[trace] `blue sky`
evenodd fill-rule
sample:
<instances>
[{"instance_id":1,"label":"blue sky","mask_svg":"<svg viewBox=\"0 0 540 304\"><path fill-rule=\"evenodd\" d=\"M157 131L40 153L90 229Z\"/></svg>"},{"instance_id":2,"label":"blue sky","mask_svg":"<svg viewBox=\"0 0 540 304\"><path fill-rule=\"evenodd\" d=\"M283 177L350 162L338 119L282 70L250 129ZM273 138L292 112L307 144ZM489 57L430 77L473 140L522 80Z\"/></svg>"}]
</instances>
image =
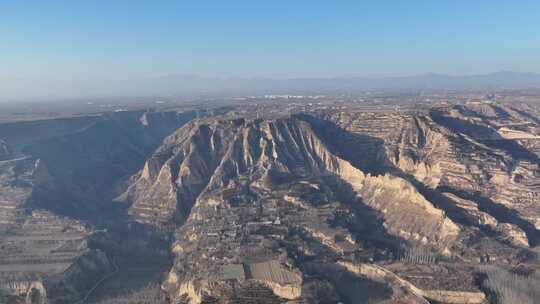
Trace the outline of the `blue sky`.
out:
<instances>
[{"instance_id":1,"label":"blue sky","mask_svg":"<svg viewBox=\"0 0 540 304\"><path fill-rule=\"evenodd\" d=\"M397 76L427 73L472 74L504 70L540 72L540 1L454 0L450 1L296 1L292 0L210 1L133 1L110 0L104 1L0 0L0 79L125 79L177 74L194 74L223 77L274 77Z\"/></svg>"}]
</instances>

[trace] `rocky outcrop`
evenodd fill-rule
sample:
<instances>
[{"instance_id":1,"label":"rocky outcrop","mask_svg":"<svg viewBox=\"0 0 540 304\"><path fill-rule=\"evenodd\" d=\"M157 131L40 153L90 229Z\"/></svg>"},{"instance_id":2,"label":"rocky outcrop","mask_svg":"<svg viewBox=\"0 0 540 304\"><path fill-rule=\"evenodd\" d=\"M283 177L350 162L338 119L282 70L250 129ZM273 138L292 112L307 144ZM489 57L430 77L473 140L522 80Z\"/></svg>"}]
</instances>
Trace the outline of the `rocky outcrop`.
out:
<instances>
[{"instance_id":1,"label":"rocky outcrop","mask_svg":"<svg viewBox=\"0 0 540 304\"><path fill-rule=\"evenodd\" d=\"M504 238L514 245L528 247L529 245L529 241L524 231L520 229L517 225L515 225L508 223L502 223L496 226L496 230L504 236Z\"/></svg>"},{"instance_id":2,"label":"rocky outcrop","mask_svg":"<svg viewBox=\"0 0 540 304\"><path fill-rule=\"evenodd\" d=\"M130 215L141 223L160 226L173 222L181 227L176 231L176 240L172 249L178 256L165 287L176 299L184 295L196 304L204 295L211 296L217 292L211 287L222 264L237 263L238 248L230 247L219 249L230 242L236 243L243 231L250 231L262 225L276 225L277 231L294 224L291 222L281 229L282 221L250 222L249 217L242 218L227 213L243 200L250 200L250 195L263 205L267 201L259 196L270 192L281 184L303 178L322 179L331 177L349 186L359 203L378 212L383 224L382 228L387 233L401 239L436 247L445 252L456 240L460 232L459 227L428 201L405 179L388 174L379 176L367 174L331 151L313 130L310 123L296 118L284 118L273 120L210 120L194 121L173 133L147 162L123 197L130 205ZM309 222L303 229L320 241L322 245L338 254L343 254L356 246L350 233L339 231L329 232L334 228ZM298 299L301 295L302 285L301 274L292 282L257 276L246 261L251 274L247 280L259 283L271 289L276 296L287 299ZM212 245L203 251L199 248L216 237L222 239L218 245ZM309 209L310 202L300 203L296 207ZM286 208L290 204L286 194L283 198ZM228 202L232 197L238 197L239 203ZM280 236L270 232L271 238ZM424 222L418 223L417 218L422 218ZM228 219L224 223L216 219ZM208 219L215 219L210 225ZM231 239L224 242L224 236ZM216 250L221 254L211 253Z\"/></svg>"},{"instance_id":3,"label":"rocky outcrop","mask_svg":"<svg viewBox=\"0 0 540 304\"><path fill-rule=\"evenodd\" d=\"M255 182L270 182L270 175L279 172L286 174L294 174L301 170L319 175L334 174L349 183L359 196L367 205L380 211L390 233L403 238L424 243L447 245L454 241L459 232L459 228L420 194L415 188L402 178L388 175L380 176L367 176L348 162L331 153L312 130L309 124L296 118L271 121L215 121L211 123L193 123L181 129L165 140L165 144L147 162L138 180L128 191L125 197L132 202L130 213L136 218L145 223L165 223L173 219L184 219L203 190L208 191L222 187L229 187L235 177L248 174L255 177ZM421 225L415 224L418 216L427 220Z\"/></svg>"},{"instance_id":4,"label":"rocky outcrop","mask_svg":"<svg viewBox=\"0 0 540 304\"><path fill-rule=\"evenodd\" d=\"M389 172L403 176L427 189L420 189L423 194L430 194L428 199L455 221L478 227L481 221L495 221L508 224L523 231L530 244L537 244L539 240L538 219L539 212L534 200L538 192L538 171L539 159L536 150L539 132L538 121L528 113L531 109L522 110L504 105L474 102L463 105L431 109L425 112L398 112L376 113L354 112L344 113L339 111L321 114L322 118L333 122L341 128L353 134L358 142L354 147L372 163L378 158L379 168L368 168L370 172L378 174ZM461 197L474 202L481 213L467 208L463 210L458 202ZM439 189L447 192L460 193L458 198L450 198L447 203L442 204ZM362 160L349 151L346 159L362 165ZM514 234L520 241L510 241L515 245L526 246L526 240ZM494 229L500 234L509 229ZM381 152L384 158L381 162Z\"/></svg>"},{"instance_id":5,"label":"rocky outcrop","mask_svg":"<svg viewBox=\"0 0 540 304\"><path fill-rule=\"evenodd\" d=\"M479 210L477 203L473 201L464 199L450 193L444 193L444 195L456 203L458 207L463 209L475 220L475 224L482 226L486 226L490 229L499 234L501 239L510 243L516 246L523 246L528 247L529 245L528 239L524 231L516 225L505 223L499 223L496 218L485 212Z\"/></svg>"},{"instance_id":6,"label":"rocky outcrop","mask_svg":"<svg viewBox=\"0 0 540 304\"><path fill-rule=\"evenodd\" d=\"M349 159L355 159L361 155L363 159L357 159L356 163L363 164L371 172L380 173L392 167L398 167L406 173L413 175L416 179L433 188L438 186L442 175L442 165L439 160L448 153L450 143L438 129L436 124L426 115L410 113L381 113L359 112L338 112L322 115L322 118L332 122L344 130L354 135L351 140L355 142L353 146L355 150L349 153Z\"/></svg>"},{"instance_id":7,"label":"rocky outcrop","mask_svg":"<svg viewBox=\"0 0 540 304\"><path fill-rule=\"evenodd\" d=\"M406 181L400 178L384 175L385 176L372 177L368 178L360 191L362 199L370 206L382 212L385 222L385 226L389 232L405 239L418 241L423 244L428 244L439 246L444 252L455 241L459 234L460 228L445 215L444 211L436 208L428 201L410 184ZM421 223L418 222L418 217L423 219Z\"/></svg>"}]
</instances>

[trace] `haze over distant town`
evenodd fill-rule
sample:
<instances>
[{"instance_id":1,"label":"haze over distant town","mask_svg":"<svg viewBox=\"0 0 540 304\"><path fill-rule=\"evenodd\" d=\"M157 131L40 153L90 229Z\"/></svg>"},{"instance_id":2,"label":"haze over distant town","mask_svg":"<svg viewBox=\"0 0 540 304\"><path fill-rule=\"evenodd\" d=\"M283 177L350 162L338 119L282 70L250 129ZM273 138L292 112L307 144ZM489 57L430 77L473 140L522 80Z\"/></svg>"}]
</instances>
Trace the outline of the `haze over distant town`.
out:
<instances>
[{"instance_id":1,"label":"haze over distant town","mask_svg":"<svg viewBox=\"0 0 540 304\"><path fill-rule=\"evenodd\" d=\"M504 80L513 80L506 86L523 88L538 85L540 76L527 73L540 72L540 42L537 37L540 22L537 13L540 8L537 1L521 1L517 4L506 1L452 1L448 2L412 1L345 1L338 4L320 1L267 1L260 3L249 1L161 1L157 4L146 1L82 2L54 1L27 3L4 0L0 5L1 34L4 46L0 49L0 101L32 100L48 100L57 98L177 95L213 93L244 93L288 89L390 88L444 86L460 88L478 86L502 86ZM473 75L487 75L476 82ZM401 77L410 77L415 79L402 81Z\"/></svg>"}]
</instances>

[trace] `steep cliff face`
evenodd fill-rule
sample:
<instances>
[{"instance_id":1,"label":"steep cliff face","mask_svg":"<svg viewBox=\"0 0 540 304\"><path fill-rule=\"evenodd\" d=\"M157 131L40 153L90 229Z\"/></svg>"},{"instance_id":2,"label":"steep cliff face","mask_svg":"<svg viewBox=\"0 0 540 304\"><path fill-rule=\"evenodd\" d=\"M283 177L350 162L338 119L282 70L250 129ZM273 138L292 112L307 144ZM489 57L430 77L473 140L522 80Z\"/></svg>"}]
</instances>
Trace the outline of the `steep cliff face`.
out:
<instances>
[{"instance_id":1,"label":"steep cliff face","mask_svg":"<svg viewBox=\"0 0 540 304\"><path fill-rule=\"evenodd\" d=\"M428 187L421 191L430 200L456 220L468 222L473 221L476 215L460 205L456 200L465 199L475 201L481 211L501 222L511 224L512 229L524 232L527 239L515 243L524 246L537 244L540 233L538 229L538 205L533 202L538 190L538 166L540 162L535 149L539 132L538 121L526 111L507 106L481 103L468 103L468 104L444 108L434 108L427 112L394 113L334 112L322 114L324 119L334 122L337 126L355 134L357 138L368 137L369 141L364 140L363 145L356 145L358 155L371 155L371 159L379 159L379 168L367 168L370 173L392 172L414 182L416 187ZM445 199L441 199L439 191L455 193L456 197L445 203ZM345 157L356 163L362 163L362 158L351 153Z\"/></svg>"},{"instance_id":2,"label":"steep cliff face","mask_svg":"<svg viewBox=\"0 0 540 304\"><path fill-rule=\"evenodd\" d=\"M532 148L538 140L533 138L538 133L538 126L535 121L520 114L510 107L498 106L490 106L494 111L487 119L484 114L476 112L466 117L468 106L449 109L433 110L430 115L448 134L453 158L449 158L444 162L453 164L443 171L444 175L440 187L451 191L462 198L476 200L483 211L489 213L500 221L508 223L519 230L523 230L533 247L539 242L540 231L537 226L539 210L533 199L539 191L538 185L539 179L538 171L540 160ZM513 137L503 136L508 128L520 129L524 132L533 136L520 139ZM457 168L459 163L461 168L455 173L451 168ZM530 242L524 241L520 244L525 245ZM529 142L529 146L523 142ZM458 173L461 177L457 178Z\"/></svg>"},{"instance_id":3,"label":"steep cliff face","mask_svg":"<svg viewBox=\"0 0 540 304\"><path fill-rule=\"evenodd\" d=\"M404 179L390 175L378 176L365 175L362 171L329 151L312 130L309 123L294 118L271 121L247 121L243 120L227 121L193 122L166 139L164 144L147 162L138 179L128 191L127 196L132 203L131 214L139 220L146 223L165 223L172 219L184 219L203 191L207 193L224 188L234 188L238 183L238 177L248 178L252 183L264 187L272 187L273 178L277 176L298 176L305 175L318 176L332 174L348 182L361 200L367 205L380 211L392 232L408 239L414 239L436 243L448 238L456 238L459 228L434 207ZM417 216L424 216L428 220L434 220L432 224L409 231L406 226ZM404 207L398 215L395 211L397 206ZM404 218L409 212L411 217L409 221Z\"/></svg>"},{"instance_id":4,"label":"steep cliff face","mask_svg":"<svg viewBox=\"0 0 540 304\"><path fill-rule=\"evenodd\" d=\"M353 195L330 208L335 208L342 204L348 208L362 207L374 210L382 222L381 231L393 237L436 248L445 253L459 238L460 228L429 202L405 179L390 175L371 176L335 154L323 143L308 121L297 118L284 118L272 120L205 120L192 122L172 134L147 162L122 198L131 204L130 213L133 218L145 224L164 225L172 221L179 225L173 251L178 257L165 287L175 299L186 295L195 303L200 302L202 297L215 295L214 281L220 281L219 270L224 264L235 263L251 269L251 256L240 258L237 251L248 244L240 242L237 247L227 247L241 239L242 232L268 224L253 214L243 217L229 213L234 209L239 213L262 212L268 208L277 213L269 217L271 226L278 231L301 229L335 254L358 248L350 232L323 224L331 219L331 212L325 220L307 221L298 227L292 218L305 212L320 213L311 201L298 196L286 188L308 178L316 195L340 195L349 191ZM249 270L246 279L261 283L282 298L295 299L301 296L302 283L301 276L291 281L280 282L270 276L262 275L262 280ZM276 271L291 258L288 254L267 248L272 253L268 255L269 268ZM221 238L221 244L208 245L209 237ZM297 206L300 213L277 215ZM263 242L273 242L274 232L272 237L261 235ZM328 178L339 184L323 186ZM328 206L332 201L327 198L318 203ZM340 235L346 239L335 244ZM300 272L298 264L293 271ZM230 240L224 240L223 232ZM417 218L425 219L419 224Z\"/></svg>"},{"instance_id":5,"label":"steep cliff face","mask_svg":"<svg viewBox=\"0 0 540 304\"><path fill-rule=\"evenodd\" d=\"M103 214L114 214L113 210L102 211L111 207L110 200L118 193L124 179L138 171L152 151L160 145L164 137L194 117L194 113L132 111L104 114L100 116L77 118L48 122L23 123L3 126L0 130L12 129L20 135L5 134L5 140L17 151L17 155L33 159L39 159L41 167L46 167L48 179L54 187L34 191L32 204L37 208L45 208L66 216L73 216L90 220L103 220Z\"/></svg>"},{"instance_id":6,"label":"steep cliff face","mask_svg":"<svg viewBox=\"0 0 540 304\"><path fill-rule=\"evenodd\" d=\"M357 142L354 149L347 158L356 159L358 163L364 163L368 171L378 173L388 171L396 167L413 176L427 186L434 188L438 186L442 177L442 170L444 165L440 161L449 153L450 143L435 123L426 115L411 113L393 113L339 112L322 114L323 119L334 123L340 128L355 135L350 135Z\"/></svg>"}]
</instances>

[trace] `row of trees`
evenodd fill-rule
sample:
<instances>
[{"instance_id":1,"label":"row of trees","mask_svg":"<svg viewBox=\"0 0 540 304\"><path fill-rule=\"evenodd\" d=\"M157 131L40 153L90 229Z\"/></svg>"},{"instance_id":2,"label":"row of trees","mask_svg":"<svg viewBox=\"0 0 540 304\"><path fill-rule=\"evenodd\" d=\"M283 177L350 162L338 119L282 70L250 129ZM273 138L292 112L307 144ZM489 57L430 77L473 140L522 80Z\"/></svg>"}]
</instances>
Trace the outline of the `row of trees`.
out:
<instances>
[{"instance_id":1,"label":"row of trees","mask_svg":"<svg viewBox=\"0 0 540 304\"><path fill-rule=\"evenodd\" d=\"M437 255L428 248L424 247L401 247L398 252L398 260L404 263L419 264L435 264L437 261Z\"/></svg>"},{"instance_id":2,"label":"row of trees","mask_svg":"<svg viewBox=\"0 0 540 304\"><path fill-rule=\"evenodd\" d=\"M492 292L495 298L496 304L533 304L538 303L540 296L540 275L537 271L529 275L522 275L511 272L496 266L482 266L479 271L487 276L486 277L482 284L484 288Z\"/></svg>"}]
</instances>

